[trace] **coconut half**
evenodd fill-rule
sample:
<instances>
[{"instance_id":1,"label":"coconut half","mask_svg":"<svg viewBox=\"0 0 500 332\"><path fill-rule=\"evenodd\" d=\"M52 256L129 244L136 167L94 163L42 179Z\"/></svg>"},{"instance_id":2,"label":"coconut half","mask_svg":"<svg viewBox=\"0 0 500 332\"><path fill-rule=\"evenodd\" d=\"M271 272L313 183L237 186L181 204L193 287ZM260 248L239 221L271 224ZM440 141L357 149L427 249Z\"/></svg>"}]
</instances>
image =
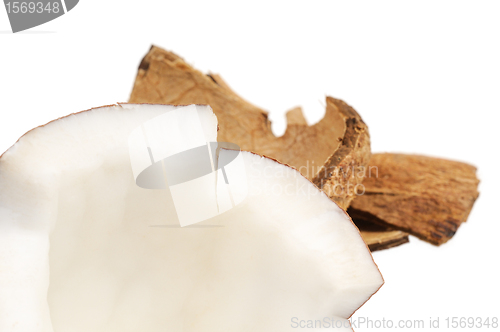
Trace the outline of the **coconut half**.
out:
<instances>
[{"instance_id":1,"label":"coconut half","mask_svg":"<svg viewBox=\"0 0 500 332\"><path fill-rule=\"evenodd\" d=\"M351 331L348 319L384 282L358 231L344 211L293 168L252 153L218 147L214 154L207 144L213 170L173 185L166 161L203 140L216 141L217 122L210 107L120 104L90 110L62 118L28 132L0 158L0 331L52 332L147 331L295 331L294 322L323 320L323 324L311 330L328 329L325 323L336 322L338 330ZM141 173L162 162L164 186L155 189L138 180ZM179 197L184 209L216 214L182 225ZM176 118L164 126L182 128L175 134L156 121L160 117ZM145 152L134 134L138 128L145 133Z\"/></svg>"}]
</instances>

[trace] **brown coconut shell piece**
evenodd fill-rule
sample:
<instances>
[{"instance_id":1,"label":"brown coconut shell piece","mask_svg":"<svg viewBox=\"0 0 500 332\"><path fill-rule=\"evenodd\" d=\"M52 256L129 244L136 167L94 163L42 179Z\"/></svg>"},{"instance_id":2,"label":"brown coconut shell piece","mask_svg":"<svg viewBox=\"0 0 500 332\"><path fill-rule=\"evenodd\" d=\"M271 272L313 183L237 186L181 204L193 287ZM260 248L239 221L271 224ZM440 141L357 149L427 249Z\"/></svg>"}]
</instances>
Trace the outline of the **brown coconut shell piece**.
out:
<instances>
[{"instance_id":1,"label":"brown coconut shell piece","mask_svg":"<svg viewBox=\"0 0 500 332\"><path fill-rule=\"evenodd\" d=\"M455 234L461 223L466 221L470 211L479 194L477 188L479 183L474 166L465 163L430 157L414 155L384 153L373 155L370 164L369 171L363 183L366 192L355 199L348 211L353 219L361 219L407 232L433 244L438 245L445 243Z\"/></svg>"},{"instance_id":2,"label":"brown coconut shell piece","mask_svg":"<svg viewBox=\"0 0 500 332\"><path fill-rule=\"evenodd\" d=\"M362 237L369 248L371 252L386 249L398 246L405 243L409 243L409 237L408 233L401 231L392 229L385 226L380 225L364 219L356 218L358 219L352 219L360 231Z\"/></svg>"},{"instance_id":3,"label":"brown coconut shell piece","mask_svg":"<svg viewBox=\"0 0 500 332\"><path fill-rule=\"evenodd\" d=\"M367 165L370 158L370 139L367 127L355 110L342 101L330 97L326 97L326 113L323 120L309 127L300 108L295 108L287 113L287 128L283 137L276 137L272 132L267 112L245 100L233 91L219 75L213 74L206 75L193 68L177 55L157 47L153 46L141 62L130 99L130 103L199 104L209 104L217 116L219 123L218 140L237 143L243 149L267 156L294 167L323 190L345 210L355 196L355 188L362 182L364 175L363 170ZM375 251L407 242L408 237L406 233L379 227L374 230L374 226L366 223L360 226L360 232L368 246Z\"/></svg>"},{"instance_id":4,"label":"brown coconut shell piece","mask_svg":"<svg viewBox=\"0 0 500 332\"><path fill-rule=\"evenodd\" d=\"M328 194L330 198L345 210L355 196L354 189L364 178L357 173L349 171L366 167L370 158L370 139L367 127L355 110L343 101L330 97L326 97L326 113L323 119L312 126L308 126L300 109L294 109L287 115L288 125L284 135L278 138L273 134L267 112L245 100L232 91L220 77L214 74L206 75L193 68L177 55L157 47L153 46L141 62L130 99L130 103L193 104L209 104L217 116L219 124L218 140L236 143L244 150L252 151L270 157L294 167Z\"/></svg>"}]
</instances>

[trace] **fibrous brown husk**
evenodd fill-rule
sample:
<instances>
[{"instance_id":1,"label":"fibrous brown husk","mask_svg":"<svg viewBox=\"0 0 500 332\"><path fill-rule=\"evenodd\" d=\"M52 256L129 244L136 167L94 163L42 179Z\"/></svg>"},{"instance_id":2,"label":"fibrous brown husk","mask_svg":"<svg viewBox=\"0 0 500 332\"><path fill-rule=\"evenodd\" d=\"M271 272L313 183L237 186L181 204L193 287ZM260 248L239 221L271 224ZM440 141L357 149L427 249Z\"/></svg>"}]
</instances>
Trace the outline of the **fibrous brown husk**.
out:
<instances>
[{"instance_id":1,"label":"fibrous brown husk","mask_svg":"<svg viewBox=\"0 0 500 332\"><path fill-rule=\"evenodd\" d=\"M218 75L205 75L193 68L177 55L154 46L141 62L130 99L131 103L196 104L207 104L211 106L218 118L220 129L218 135L218 140L236 143L243 149L273 158L294 167L321 188L345 210L354 196L354 187L362 181L362 176L358 176L358 169L366 167L370 158L370 141L367 127L355 110L342 101L331 97L326 97L326 114L322 120L311 126L307 125L300 110L296 109L287 117L290 122L283 136L277 137L273 134L267 112L247 102L232 91ZM354 168L356 172L347 176L345 173Z\"/></svg>"},{"instance_id":2,"label":"fibrous brown husk","mask_svg":"<svg viewBox=\"0 0 500 332\"><path fill-rule=\"evenodd\" d=\"M294 167L324 191L345 210L354 197L356 188L363 180L363 171L366 167L370 158L370 139L368 129L357 112L343 101L330 97L326 97L326 112L324 118L312 126L308 126L300 108L295 108L287 113L287 129L283 136L277 137L273 134L267 112L251 104L232 91L220 76L216 74L206 75L193 68L175 54L153 46L141 62L130 99L130 103L199 104L209 104L218 118L219 125L218 140L236 143L244 150L252 151L270 157ZM361 233L369 246L374 246L380 249L390 242L394 243L394 236L407 237L403 232L386 234L381 230L375 232L361 229Z\"/></svg>"},{"instance_id":3,"label":"fibrous brown husk","mask_svg":"<svg viewBox=\"0 0 500 332\"><path fill-rule=\"evenodd\" d=\"M376 224L370 221L358 218L353 218L354 222L358 228L365 242L369 246L370 251L374 251L391 248L409 242L409 237L408 233L402 231L396 230L383 226Z\"/></svg>"},{"instance_id":4,"label":"fibrous brown husk","mask_svg":"<svg viewBox=\"0 0 500 332\"><path fill-rule=\"evenodd\" d=\"M373 155L363 184L366 190L364 194L357 197L352 203L348 211L353 218L366 220L407 232L436 245L443 244L453 236L462 222L465 222L473 205L479 194L477 188L479 181L476 176L476 168L466 163L416 155L382 153Z\"/></svg>"}]
</instances>

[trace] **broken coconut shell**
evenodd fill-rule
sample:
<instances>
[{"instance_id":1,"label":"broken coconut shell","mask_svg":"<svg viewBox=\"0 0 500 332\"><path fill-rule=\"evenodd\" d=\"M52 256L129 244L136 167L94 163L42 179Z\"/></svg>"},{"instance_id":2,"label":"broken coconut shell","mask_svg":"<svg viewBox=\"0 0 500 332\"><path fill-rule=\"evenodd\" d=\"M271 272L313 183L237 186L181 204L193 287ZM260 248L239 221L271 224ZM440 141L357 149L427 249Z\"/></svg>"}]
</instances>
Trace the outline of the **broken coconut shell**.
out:
<instances>
[{"instance_id":1,"label":"broken coconut shell","mask_svg":"<svg viewBox=\"0 0 500 332\"><path fill-rule=\"evenodd\" d=\"M312 126L308 126L303 117L300 109L295 109L286 117L289 121L285 134L277 138L272 132L267 112L249 103L233 92L219 76L214 74L206 75L188 65L184 60L175 54L153 46L141 62L130 99L132 103L193 104L209 104L217 116L220 125L219 140L236 143L244 150L252 151L275 159L294 167L323 190L342 208L346 209L355 196L354 189L363 179L357 170L366 167L370 158L370 139L367 126L353 108L342 101L331 97L326 97L326 113L323 119ZM345 174L351 169L356 170L355 174Z\"/></svg>"},{"instance_id":2,"label":"broken coconut shell","mask_svg":"<svg viewBox=\"0 0 500 332\"><path fill-rule=\"evenodd\" d=\"M359 218L353 218L353 221L360 231L364 241L372 252L374 251L392 248L409 242L409 234L405 232L399 230L395 230L391 228L374 223L368 220L366 220Z\"/></svg>"},{"instance_id":3,"label":"broken coconut shell","mask_svg":"<svg viewBox=\"0 0 500 332\"><path fill-rule=\"evenodd\" d=\"M383 153L373 155L370 162L369 173L363 183L366 190L365 194L357 197L352 203L348 211L353 219L362 219L407 232L433 244L440 245L446 242L455 234L461 223L466 221L472 207L479 194L477 188L479 183L474 166L465 163L437 158L415 155Z\"/></svg>"},{"instance_id":4,"label":"broken coconut shell","mask_svg":"<svg viewBox=\"0 0 500 332\"><path fill-rule=\"evenodd\" d=\"M206 75L188 65L182 58L171 52L153 46L141 62L130 99L134 103L193 104L210 104L217 116L220 125L219 140L237 143L243 149L266 155L294 167L323 190L342 208L346 210L355 195L355 189L362 181L364 176L363 172L370 158L370 139L367 127L355 110L341 100L327 97L326 104L326 113L323 119L315 125L308 126L300 108L295 108L287 113L287 128L283 137L276 137L272 132L267 112L251 104L235 93L219 75L215 74ZM360 232L369 247L373 250L383 249L397 242L402 243L407 242L407 233L389 230L387 235L382 229L374 232L371 227L366 228L364 224L359 224Z\"/></svg>"}]
</instances>

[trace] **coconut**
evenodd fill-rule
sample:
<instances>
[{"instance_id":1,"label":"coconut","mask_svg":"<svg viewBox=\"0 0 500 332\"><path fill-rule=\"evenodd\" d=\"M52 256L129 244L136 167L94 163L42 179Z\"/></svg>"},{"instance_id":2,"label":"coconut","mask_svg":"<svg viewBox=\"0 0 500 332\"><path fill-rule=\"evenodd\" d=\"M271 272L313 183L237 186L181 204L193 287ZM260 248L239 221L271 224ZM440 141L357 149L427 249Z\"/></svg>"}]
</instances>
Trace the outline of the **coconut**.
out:
<instances>
[{"instance_id":1,"label":"coconut","mask_svg":"<svg viewBox=\"0 0 500 332\"><path fill-rule=\"evenodd\" d=\"M122 331L293 331L293 320L334 320L350 332L348 318L381 287L383 279L357 229L343 210L296 170L269 158L223 145L210 145L217 140L217 121L209 106L187 106L119 104L85 111L56 120L28 132L0 157L0 330L33 332L72 331L77 332ZM190 153L197 157L175 159ZM200 173L202 163L211 167ZM181 167L172 160L184 161Z\"/></svg>"}]
</instances>

